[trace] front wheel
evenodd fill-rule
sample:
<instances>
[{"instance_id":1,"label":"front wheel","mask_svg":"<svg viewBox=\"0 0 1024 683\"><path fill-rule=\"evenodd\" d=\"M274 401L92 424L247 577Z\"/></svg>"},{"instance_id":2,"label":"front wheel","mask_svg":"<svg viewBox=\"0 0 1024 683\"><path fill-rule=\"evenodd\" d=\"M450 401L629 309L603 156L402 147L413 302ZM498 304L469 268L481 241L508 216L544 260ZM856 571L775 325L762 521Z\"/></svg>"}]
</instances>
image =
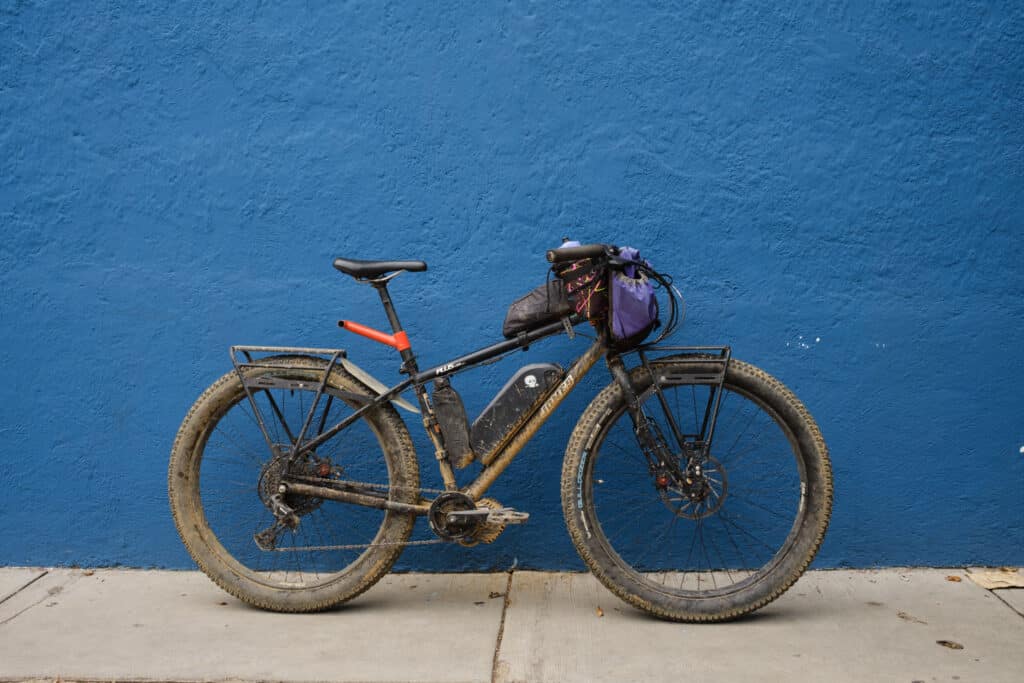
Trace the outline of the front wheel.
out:
<instances>
[{"instance_id":1,"label":"front wheel","mask_svg":"<svg viewBox=\"0 0 1024 683\"><path fill-rule=\"evenodd\" d=\"M653 433L666 447L665 456L675 462L653 464L640 447L619 386L612 383L595 398L577 423L568 445L562 475L562 503L567 526L579 554L600 581L623 600L658 617L678 621L724 621L756 610L778 597L796 581L814 558L828 526L833 494L831 467L826 445L814 420L796 396L775 378L748 363L729 361L711 450L696 459L691 445L700 431L720 366L697 359L664 359L633 370L630 378ZM681 444L668 413L683 436Z\"/></svg>"}]
</instances>

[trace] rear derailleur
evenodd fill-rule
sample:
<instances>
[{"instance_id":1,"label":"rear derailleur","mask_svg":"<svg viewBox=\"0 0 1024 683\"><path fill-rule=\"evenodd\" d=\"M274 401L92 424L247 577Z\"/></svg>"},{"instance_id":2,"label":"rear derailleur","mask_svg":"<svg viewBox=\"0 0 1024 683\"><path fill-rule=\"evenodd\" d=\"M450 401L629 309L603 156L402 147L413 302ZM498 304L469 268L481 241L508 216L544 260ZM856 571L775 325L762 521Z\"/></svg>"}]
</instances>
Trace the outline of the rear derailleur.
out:
<instances>
[{"instance_id":1,"label":"rear derailleur","mask_svg":"<svg viewBox=\"0 0 1024 683\"><path fill-rule=\"evenodd\" d=\"M272 551L276 549L278 536L287 529L296 530L300 523L300 518L293 508L285 504L283 493L278 493L271 496L271 509L276 518L274 524L263 531L255 533L253 538L259 548L265 551Z\"/></svg>"},{"instance_id":2,"label":"rear derailleur","mask_svg":"<svg viewBox=\"0 0 1024 683\"><path fill-rule=\"evenodd\" d=\"M313 453L308 454L295 463L290 463L289 446L277 443L274 448L275 456L263 466L260 474L258 488L259 496L264 505L275 517L274 523L268 528L253 535L254 542L261 550L272 551L276 549L279 536L287 530L296 530L300 524L301 517L315 510L323 503L323 499L303 496L286 495L287 487L282 483L285 475L317 476L322 478L333 477L340 477L343 473L340 467L332 464L329 458L322 458Z\"/></svg>"}]
</instances>

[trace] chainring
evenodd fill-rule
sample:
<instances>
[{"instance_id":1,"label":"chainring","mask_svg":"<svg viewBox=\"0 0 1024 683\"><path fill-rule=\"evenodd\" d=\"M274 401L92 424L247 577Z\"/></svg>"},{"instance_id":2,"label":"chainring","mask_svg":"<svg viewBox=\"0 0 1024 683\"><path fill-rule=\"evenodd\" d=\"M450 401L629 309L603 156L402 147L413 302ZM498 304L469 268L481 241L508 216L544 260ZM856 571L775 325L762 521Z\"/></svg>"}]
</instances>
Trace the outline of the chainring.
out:
<instances>
[{"instance_id":1,"label":"chainring","mask_svg":"<svg viewBox=\"0 0 1024 683\"><path fill-rule=\"evenodd\" d=\"M496 540L501 533L505 530L507 524L492 522L483 522L476 527L467 537L459 540L460 544L467 547L471 547L481 543L488 544ZM496 500L491 498L481 498L476 503L477 509L486 508L493 510L502 509L503 506Z\"/></svg>"},{"instance_id":2,"label":"chainring","mask_svg":"<svg viewBox=\"0 0 1024 683\"><path fill-rule=\"evenodd\" d=\"M472 532L482 523L472 518L467 518L454 523L448 520L449 513L456 512L466 512L475 510L476 506L470 497L461 492L449 491L441 494L432 502L427 516L431 530L439 537L447 541L459 541L471 537Z\"/></svg>"}]
</instances>

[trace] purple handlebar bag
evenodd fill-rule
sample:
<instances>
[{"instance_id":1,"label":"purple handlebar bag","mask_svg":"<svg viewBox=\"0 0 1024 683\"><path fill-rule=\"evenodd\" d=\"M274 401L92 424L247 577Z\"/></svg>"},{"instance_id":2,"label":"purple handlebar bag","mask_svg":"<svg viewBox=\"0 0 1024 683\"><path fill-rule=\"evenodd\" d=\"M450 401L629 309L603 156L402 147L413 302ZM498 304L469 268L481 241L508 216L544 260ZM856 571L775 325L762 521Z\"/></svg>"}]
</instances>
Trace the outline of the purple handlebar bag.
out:
<instances>
[{"instance_id":1,"label":"purple handlebar bag","mask_svg":"<svg viewBox=\"0 0 1024 683\"><path fill-rule=\"evenodd\" d=\"M619 259L628 262L619 269L613 270L610 275L610 329L613 340L617 346L631 347L639 343L651 333L658 321L658 306L653 287L648 278L637 265L643 265L650 269L650 264L640 258L638 250L630 247L622 247L619 252Z\"/></svg>"}]
</instances>

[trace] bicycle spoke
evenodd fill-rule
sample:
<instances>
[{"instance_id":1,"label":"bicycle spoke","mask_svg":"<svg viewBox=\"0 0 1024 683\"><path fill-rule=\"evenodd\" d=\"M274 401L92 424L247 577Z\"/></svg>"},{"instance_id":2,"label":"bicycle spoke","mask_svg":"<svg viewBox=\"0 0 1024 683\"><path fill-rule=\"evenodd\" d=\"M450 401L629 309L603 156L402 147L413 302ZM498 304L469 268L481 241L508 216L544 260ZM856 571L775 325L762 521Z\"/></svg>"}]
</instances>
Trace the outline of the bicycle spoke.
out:
<instances>
[{"instance_id":1,"label":"bicycle spoke","mask_svg":"<svg viewBox=\"0 0 1024 683\"><path fill-rule=\"evenodd\" d=\"M733 390L722 391L715 441L726 446L712 451L702 476L708 488L704 494L687 493L677 485L659 489L633 433L628 415L623 408L595 446L590 477L594 511L603 537L633 571L646 573L650 581L665 590L699 594L747 584L769 565L795 520L796 508L790 509L791 493L800 481L792 456L779 452L790 444L775 422L755 404ZM714 398L709 386L690 383L663 389L664 402L649 392L646 401L658 401L664 409L675 410L675 415L692 414L697 432L701 425L700 408ZM662 437L671 440L667 430Z\"/></svg>"},{"instance_id":2,"label":"bicycle spoke","mask_svg":"<svg viewBox=\"0 0 1024 683\"><path fill-rule=\"evenodd\" d=\"M328 582L374 544L387 514L381 510L285 493L280 500L293 510L296 528L288 528L271 514L271 496L278 494L277 482L288 467L296 475L315 476L317 464L330 463L333 478L375 484L374 491L388 493L389 471L381 452L381 440L365 418L358 421L293 463L270 454L248 398L243 392L217 417L205 445L198 476L203 514L207 525L230 556L247 571L264 578L259 580L288 588L303 589ZM264 388L254 392L257 408L267 419L266 426L273 443L289 449L300 426L309 420L309 439L316 438L340 420L340 415L353 407L329 393L318 402L313 401L317 384L310 380L307 388ZM259 547L253 536L263 534L273 547Z\"/></svg>"}]
</instances>

